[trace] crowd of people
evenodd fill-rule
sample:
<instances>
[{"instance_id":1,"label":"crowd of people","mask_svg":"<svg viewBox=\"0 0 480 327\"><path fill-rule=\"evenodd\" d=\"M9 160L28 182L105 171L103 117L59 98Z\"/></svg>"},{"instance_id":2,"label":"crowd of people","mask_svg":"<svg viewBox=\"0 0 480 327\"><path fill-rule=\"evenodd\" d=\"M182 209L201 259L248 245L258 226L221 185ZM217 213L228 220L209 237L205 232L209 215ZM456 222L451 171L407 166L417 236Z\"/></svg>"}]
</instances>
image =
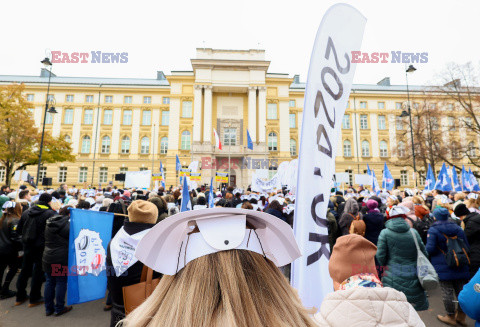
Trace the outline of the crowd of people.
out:
<instances>
[{"instance_id":1,"label":"crowd of people","mask_svg":"<svg viewBox=\"0 0 480 327\"><path fill-rule=\"evenodd\" d=\"M264 282L276 304L283 297L284 303L274 310L285 317L284 322L274 320L262 311L257 311L255 321L269 321L268 325L289 326L286 321L294 322L298 326L344 326L348 324L345 317L354 317L369 326L390 320L411 326L424 326L417 312L429 309L428 292L423 289L417 274L417 250L429 258L438 275L446 314L437 316L438 320L450 325L466 325L466 314L480 322L479 293L472 290L479 288L480 246L480 197L477 193L440 191L424 192L411 189L375 192L359 187L331 193L327 215L329 240L331 255L329 266L334 292L329 294L316 314L301 307L301 302L288 284L290 270L288 265L272 271L271 263L267 258L267 264L259 263L258 254L248 255L210 253L207 259L195 259L178 273L179 280L191 281L192 286L199 277L204 279L198 287L205 293L205 287L217 284L223 292L231 292L240 285L226 285L220 270L225 270L226 262L248 267L259 276L244 276L233 271L235 276L259 285ZM116 273L107 275L108 282L105 311L111 311L111 327L120 322L127 326L143 326L166 318L175 320L179 325L190 321L166 310L182 310L172 296L187 296L185 303L197 304L194 297L174 280L158 271L153 276L162 279L154 294L170 302L165 309L158 300L149 300L126 317L122 287L139 283L145 264L134 257L136 248L146 234L157 224L172 216L177 217L183 200L181 187L159 188L151 191L110 187L102 189L79 189L62 184L58 189L29 190L25 185L14 191L4 185L0 190L0 206L3 212L0 221L0 299L16 297L15 306L21 305L28 301L30 308L44 303L46 315L60 316L73 309L66 305L67 276L56 271L55 266L68 266L69 217L71 208L112 212L114 216L112 239L107 248L107 265ZM254 192L231 187L226 187L211 191L207 185L189 191L193 219L197 210L208 208L210 203L219 210L243 209L252 211L252 215L268 214L279 219L278 223L293 226L295 196L285 189L269 192ZM240 326L248 326L240 319L229 301L235 299L246 302L235 304L244 308L252 301L257 304L264 301L258 298L251 300L252 296L263 297L257 289L247 294L236 294L237 298L223 293L214 300L224 313L216 322L230 319ZM129 248L129 262L121 261L125 254L125 243ZM392 310L391 314L378 314L388 304ZM373 306L368 304L373 298L382 299ZM16 287L10 284L19 270ZM154 310L163 311L165 316L155 315ZM213 274L213 278L204 276L206 272ZM151 315L141 319L139 313ZM40 289L45 281L43 296ZM250 226L247 217L247 228L256 229ZM265 278L275 281L266 283ZM31 287L27 292L28 279ZM212 308L203 308L207 313Z\"/></svg>"}]
</instances>

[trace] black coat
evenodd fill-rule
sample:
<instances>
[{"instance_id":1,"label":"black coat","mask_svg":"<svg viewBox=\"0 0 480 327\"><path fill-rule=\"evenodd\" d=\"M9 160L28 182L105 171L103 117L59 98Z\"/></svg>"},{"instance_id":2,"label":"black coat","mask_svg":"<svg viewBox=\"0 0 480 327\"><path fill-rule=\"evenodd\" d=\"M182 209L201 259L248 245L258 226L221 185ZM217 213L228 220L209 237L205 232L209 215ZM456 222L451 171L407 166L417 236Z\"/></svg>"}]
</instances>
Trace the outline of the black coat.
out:
<instances>
[{"instance_id":1,"label":"black coat","mask_svg":"<svg viewBox=\"0 0 480 327\"><path fill-rule=\"evenodd\" d=\"M45 248L43 254L42 262L44 271L50 275L52 272L52 265L59 265L63 267L55 271L62 272L63 268L68 266L69 235L70 225L68 216L55 215L47 220L45 232Z\"/></svg>"},{"instance_id":2,"label":"black coat","mask_svg":"<svg viewBox=\"0 0 480 327\"><path fill-rule=\"evenodd\" d=\"M380 233L384 228L384 215L379 212L370 212L363 216L363 221L365 222L366 226L365 238L376 245L377 245L378 239Z\"/></svg>"},{"instance_id":3,"label":"black coat","mask_svg":"<svg viewBox=\"0 0 480 327\"><path fill-rule=\"evenodd\" d=\"M57 213L46 204L39 203L32 206L27 211L23 212L18 225L17 230L20 235L23 231L23 227L28 219L36 219L36 234L37 238L34 244L23 244L27 247L37 248L43 249L45 242L45 228L47 219L55 215Z\"/></svg>"},{"instance_id":4,"label":"black coat","mask_svg":"<svg viewBox=\"0 0 480 327\"><path fill-rule=\"evenodd\" d=\"M477 272L480 267L480 214L474 212L467 215L464 219L465 229L464 231L470 246L469 254L471 263L470 268L470 272L472 276Z\"/></svg>"},{"instance_id":5,"label":"black coat","mask_svg":"<svg viewBox=\"0 0 480 327\"><path fill-rule=\"evenodd\" d=\"M286 222L286 218L283 214L283 213L271 208L269 208L264 212L270 214Z\"/></svg>"},{"instance_id":6,"label":"black coat","mask_svg":"<svg viewBox=\"0 0 480 327\"><path fill-rule=\"evenodd\" d=\"M5 216L0 219L1 223L0 228L0 256L17 256L18 252L22 247L20 237L17 232L17 226L20 219L15 217L9 217Z\"/></svg>"}]
</instances>

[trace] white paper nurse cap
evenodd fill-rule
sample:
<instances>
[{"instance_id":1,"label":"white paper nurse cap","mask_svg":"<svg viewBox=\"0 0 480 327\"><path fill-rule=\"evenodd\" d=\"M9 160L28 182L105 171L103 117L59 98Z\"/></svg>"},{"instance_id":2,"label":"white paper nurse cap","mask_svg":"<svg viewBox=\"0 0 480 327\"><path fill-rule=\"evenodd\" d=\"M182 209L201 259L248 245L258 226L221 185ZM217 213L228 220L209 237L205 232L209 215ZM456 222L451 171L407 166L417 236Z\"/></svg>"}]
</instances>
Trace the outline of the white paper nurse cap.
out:
<instances>
[{"instance_id":1,"label":"white paper nurse cap","mask_svg":"<svg viewBox=\"0 0 480 327\"><path fill-rule=\"evenodd\" d=\"M241 249L252 251L260 254L272 261L276 266L280 267L291 263L301 255L292 230L288 224L269 214L257 211L232 208L213 208L193 211L186 211L167 218L157 224L142 238L137 247L135 255L139 260L152 269L166 275L174 275L179 271L189 262L202 256L226 250ZM199 228L200 233L191 233L195 225ZM246 221L256 229L247 229Z\"/></svg>"}]
</instances>

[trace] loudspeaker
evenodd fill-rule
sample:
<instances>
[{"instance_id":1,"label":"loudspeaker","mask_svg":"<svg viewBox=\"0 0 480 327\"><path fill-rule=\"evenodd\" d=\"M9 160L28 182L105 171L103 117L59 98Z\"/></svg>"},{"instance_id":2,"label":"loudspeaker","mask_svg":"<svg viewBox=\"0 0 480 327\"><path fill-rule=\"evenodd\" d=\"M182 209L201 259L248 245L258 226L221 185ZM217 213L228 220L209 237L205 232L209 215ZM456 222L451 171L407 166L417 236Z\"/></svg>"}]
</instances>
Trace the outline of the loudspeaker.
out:
<instances>
[{"instance_id":1,"label":"loudspeaker","mask_svg":"<svg viewBox=\"0 0 480 327\"><path fill-rule=\"evenodd\" d=\"M51 186L52 184L52 180L53 178L44 177L42 180L42 186Z\"/></svg>"},{"instance_id":2,"label":"loudspeaker","mask_svg":"<svg viewBox=\"0 0 480 327\"><path fill-rule=\"evenodd\" d=\"M400 179L396 179L395 178L394 183L395 181L394 188L396 188L400 187L401 184Z\"/></svg>"},{"instance_id":3,"label":"loudspeaker","mask_svg":"<svg viewBox=\"0 0 480 327\"><path fill-rule=\"evenodd\" d=\"M126 175L125 173L121 173L119 174L115 174L115 181L125 181L125 177Z\"/></svg>"}]
</instances>

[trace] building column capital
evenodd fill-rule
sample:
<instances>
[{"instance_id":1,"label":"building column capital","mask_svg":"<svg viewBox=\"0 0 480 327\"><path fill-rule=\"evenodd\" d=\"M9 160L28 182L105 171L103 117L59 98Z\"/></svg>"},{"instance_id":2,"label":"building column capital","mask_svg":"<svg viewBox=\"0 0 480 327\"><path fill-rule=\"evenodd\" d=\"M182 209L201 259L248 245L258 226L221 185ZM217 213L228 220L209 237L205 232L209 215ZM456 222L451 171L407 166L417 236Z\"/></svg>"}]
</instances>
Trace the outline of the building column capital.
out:
<instances>
[{"instance_id":1,"label":"building column capital","mask_svg":"<svg viewBox=\"0 0 480 327\"><path fill-rule=\"evenodd\" d=\"M259 86L257 87L259 91L266 91L267 87L266 89L266 86Z\"/></svg>"},{"instance_id":2,"label":"building column capital","mask_svg":"<svg viewBox=\"0 0 480 327\"><path fill-rule=\"evenodd\" d=\"M211 85L203 85L203 88L207 90L212 90L213 86Z\"/></svg>"},{"instance_id":3,"label":"building column capital","mask_svg":"<svg viewBox=\"0 0 480 327\"><path fill-rule=\"evenodd\" d=\"M194 89L198 90L202 90L200 89L204 88L204 85L199 84L195 84L194 87Z\"/></svg>"},{"instance_id":4,"label":"building column capital","mask_svg":"<svg viewBox=\"0 0 480 327\"><path fill-rule=\"evenodd\" d=\"M248 89L249 91L253 91L257 89L257 86L249 86Z\"/></svg>"}]
</instances>

